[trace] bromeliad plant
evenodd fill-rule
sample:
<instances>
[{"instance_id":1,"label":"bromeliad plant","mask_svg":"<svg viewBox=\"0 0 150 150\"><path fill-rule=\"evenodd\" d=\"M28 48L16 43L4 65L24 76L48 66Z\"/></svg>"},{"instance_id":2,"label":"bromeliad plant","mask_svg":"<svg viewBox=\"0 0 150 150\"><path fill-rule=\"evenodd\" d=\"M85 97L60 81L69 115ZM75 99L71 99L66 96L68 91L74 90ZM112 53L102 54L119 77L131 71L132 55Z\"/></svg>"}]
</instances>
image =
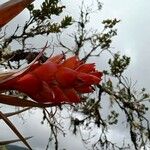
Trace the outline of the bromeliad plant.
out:
<instances>
[{"instance_id":1,"label":"bromeliad plant","mask_svg":"<svg viewBox=\"0 0 150 150\"><path fill-rule=\"evenodd\" d=\"M0 89L1 91L12 90L16 90L24 93L28 95L30 98L39 103L58 104L60 104L64 102L71 103L76 103L80 102L80 94L93 92L94 88L92 85L97 85L101 81L102 73L95 70L94 66L94 62L93 64L86 64L82 61L81 61L76 57L74 56L67 59L64 58L66 57L62 54L63 55L59 55L49 58L45 63L41 63L37 61L36 61L39 56L28 66L24 69L19 71L17 71L8 77L1 80L0 83Z\"/></svg>"},{"instance_id":2,"label":"bromeliad plant","mask_svg":"<svg viewBox=\"0 0 150 150\"><path fill-rule=\"evenodd\" d=\"M13 70L9 72L1 73L0 76L0 91L2 92L12 90L16 90L22 92L26 94L33 100L39 103L59 104L63 102L74 103L80 102L80 94L93 92L94 87L93 89L92 85L98 85L101 80L102 72L96 71L94 63L92 64L85 64L84 61L80 61L76 56L71 57L66 59L65 53L49 58L46 62L42 63L39 60L46 48L46 45L35 59L34 59L32 63L27 66L23 69L19 70ZM0 14L2 14L0 17L0 24L1 28L4 25L20 12L34 0L19 0L17 1L10 1L4 4L0 8ZM4 99L4 94L3 97Z\"/></svg>"},{"instance_id":3,"label":"bromeliad plant","mask_svg":"<svg viewBox=\"0 0 150 150\"><path fill-rule=\"evenodd\" d=\"M90 93L94 91L94 85L97 85L101 82L102 72L95 70L95 63L87 64L83 61L79 60L79 58L75 56L68 58L66 58L65 54L56 55L56 56L48 58L43 64L39 59L47 47L47 43L43 49L33 61L23 69L15 70L8 71L0 73L0 103L16 106L27 107L31 108L32 107L46 107L58 105L66 103L77 103L81 102L80 98L82 94L86 93ZM34 0L18 0L14 1L12 0L0 6L0 27L2 27L14 17L18 14ZM1 119L3 119L7 124L23 142L30 150L31 148L25 139L10 121L7 115L0 112ZM15 90L25 94L31 98L30 100L26 100L6 94L6 92L11 90ZM15 115L22 112L18 112L11 115ZM9 141L5 143L10 143L13 141Z\"/></svg>"}]
</instances>

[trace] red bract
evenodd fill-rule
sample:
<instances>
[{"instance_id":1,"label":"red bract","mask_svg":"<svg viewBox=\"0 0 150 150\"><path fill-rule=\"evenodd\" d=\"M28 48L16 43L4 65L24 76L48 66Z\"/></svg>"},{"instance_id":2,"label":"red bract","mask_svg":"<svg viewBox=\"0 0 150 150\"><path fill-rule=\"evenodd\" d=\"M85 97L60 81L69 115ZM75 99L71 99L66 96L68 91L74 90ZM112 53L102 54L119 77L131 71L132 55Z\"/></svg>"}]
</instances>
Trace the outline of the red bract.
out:
<instances>
[{"instance_id":1,"label":"red bract","mask_svg":"<svg viewBox=\"0 0 150 150\"><path fill-rule=\"evenodd\" d=\"M9 1L1 5L0 6L0 28L4 26L6 24L16 16L26 7L32 2L35 0L9 0Z\"/></svg>"},{"instance_id":2,"label":"red bract","mask_svg":"<svg viewBox=\"0 0 150 150\"><path fill-rule=\"evenodd\" d=\"M101 81L102 73L95 70L95 65L93 64L86 64L81 61L76 57L74 56L67 59L64 58L64 55L57 55L57 56L50 58L44 63L36 62L30 66L27 70L22 73L19 74L13 78L4 82L0 84L0 89L3 90L16 90L22 92L26 94L35 101L41 103L54 103L58 104L63 102L74 103L80 102L80 94L87 93L89 93L93 91L93 89L92 85L97 85Z\"/></svg>"}]
</instances>

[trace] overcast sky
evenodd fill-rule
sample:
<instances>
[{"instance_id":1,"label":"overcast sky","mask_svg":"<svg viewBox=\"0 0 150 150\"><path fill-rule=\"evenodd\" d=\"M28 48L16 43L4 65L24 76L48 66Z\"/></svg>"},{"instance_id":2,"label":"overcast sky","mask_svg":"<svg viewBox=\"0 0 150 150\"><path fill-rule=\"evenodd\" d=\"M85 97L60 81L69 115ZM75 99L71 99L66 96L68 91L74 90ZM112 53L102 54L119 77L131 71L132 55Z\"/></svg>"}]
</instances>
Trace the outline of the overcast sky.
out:
<instances>
[{"instance_id":1,"label":"overcast sky","mask_svg":"<svg viewBox=\"0 0 150 150\"><path fill-rule=\"evenodd\" d=\"M139 84L142 86L146 86L149 90L150 88L149 84L150 78L150 66L149 68L150 60L150 45L149 47L150 41L150 26L149 28L150 20L150 9L149 11L150 1L146 0L142 2L139 0L131 0L133 1L128 0L124 1L116 0L105 0L104 3L103 7L102 14L104 17L115 17L121 19L121 21L118 27L118 35L116 39L115 37L114 43L114 47L119 50L120 50L130 56L131 56L131 64L129 69L133 72L129 72L130 76L136 80L137 79Z\"/></svg>"},{"instance_id":2,"label":"overcast sky","mask_svg":"<svg viewBox=\"0 0 150 150\"><path fill-rule=\"evenodd\" d=\"M118 35L114 39L113 44L112 42L112 47L114 47L114 51L121 51L122 54L125 54L131 57L131 64L127 73L130 78L138 81L137 86L143 88L141 87L146 87L150 91L150 51L150 10L149 8L150 4L150 0L143 0L145 1L137 0L127 0L123 1L119 0L103 0L103 7L99 15L93 15L92 20L91 26L98 27L100 23L103 19L112 18L116 18L122 20L117 27L118 29ZM42 150L45 146L47 142L49 133L48 132L48 126L41 126L40 123L42 116L39 112L33 110L34 114L29 114L25 115L25 120L24 125L21 119L15 118L13 120L22 133L27 136L33 135L35 137L31 141L31 145L37 150ZM70 136L63 139L61 137L61 145L67 148L68 146L68 150L75 150L84 149L81 142L75 139L81 139L73 136L70 140ZM71 14L76 16L79 4L79 0L66 0L65 3L67 7L67 13ZM127 137L126 132L120 134L121 127L113 130L110 135L111 138L116 140L117 142L120 141L120 135L123 138ZM3 131L1 131L1 135L4 135L3 139L7 139L8 135L8 128L4 125L0 125L3 126ZM26 12L25 12L14 19L18 20L16 21L23 20L26 16ZM11 131L9 133L10 138L16 136L12 136ZM70 146L70 141L73 141L71 145ZM15 21L11 23L15 25ZM101 66L100 62L97 66ZM62 0L63 4L64 0ZM91 1L89 0L89 4Z\"/></svg>"}]
</instances>

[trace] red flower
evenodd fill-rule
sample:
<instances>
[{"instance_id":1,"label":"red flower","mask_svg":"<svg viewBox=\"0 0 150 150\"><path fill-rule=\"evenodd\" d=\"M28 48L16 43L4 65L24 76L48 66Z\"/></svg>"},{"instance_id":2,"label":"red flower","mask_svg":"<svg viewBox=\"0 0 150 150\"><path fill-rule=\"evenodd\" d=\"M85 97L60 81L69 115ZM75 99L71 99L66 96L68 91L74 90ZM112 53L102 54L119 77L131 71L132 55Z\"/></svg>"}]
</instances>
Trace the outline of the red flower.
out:
<instances>
[{"instance_id":1,"label":"red flower","mask_svg":"<svg viewBox=\"0 0 150 150\"><path fill-rule=\"evenodd\" d=\"M80 97L79 95L83 93L89 93L93 91L93 89L92 85L97 85L101 81L102 73L95 70L95 65L93 64L86 64L81 61L76 57L71 57L67 59L64 58L64 55L57 55L57 56L50 58L44 63L36 62L31 65L27 70L21 73L19 73L14 77L1 83L0 85L0 89L3 90L16 90L22 92L26 94L35 101L41 103L52 103L56 104L64 102L72 103L76 102L74 103L80 102Z\"/></svg>"},{"instance_id":2,"label":"red flower","mask_svg":"<svg viewBox=\"0 0 150 150\"><path fill-rule=\"evenodd\" d=\"M101 81L102 73L95 70L94 64L85 64L76 57L71 57L67 59L64 58L64 55L58 55L54 57L50 58L43 64L35 61L41 56L42 52L41 52L31 65L27 66L27 67L20 71L9 72L8 74L1 74L0 87L0 91L7 90L16 90L25 93L35 101L41 103L56 103L67 102L71 103L76 102L80 102L80 98L79 95L83 93L89 93L93 91L92 85L96 85ZM0 19L0 27L4 26L8 22L24 9L24 8L34 0L22 0L14 1L12 0L0 5ZM44 47L43 51L46 49Z\"/></svg>"}]
</instances>

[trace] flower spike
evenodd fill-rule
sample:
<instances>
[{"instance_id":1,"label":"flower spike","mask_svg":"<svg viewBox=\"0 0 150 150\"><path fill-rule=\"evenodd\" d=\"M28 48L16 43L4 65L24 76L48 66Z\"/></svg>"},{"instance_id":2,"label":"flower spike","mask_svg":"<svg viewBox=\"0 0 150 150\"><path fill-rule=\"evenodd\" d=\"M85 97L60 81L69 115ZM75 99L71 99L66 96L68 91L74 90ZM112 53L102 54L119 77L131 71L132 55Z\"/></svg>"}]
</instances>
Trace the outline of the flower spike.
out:
<instances>
[{"instance_id":1,"label":"flower spike","mask_svg":"<svg viewBox=\"0 0 150 150\"><path fill-rule=\"evenodd\" d=\"M12 79L10 76L8 80L4 80L4 82L0 82L0 89L1 91L8 90L16 90L20 92L22 92L26 94L32 99L37 102L43 104L51 104L72 103L76 103L80 102L80 96L81 94L93 92L93 85L98 85L101 80L102 74L103 73L95 70L95 65L93 64L83 64L79 59L75 57L71 57L66 59L62 55L58 55L48 59L45 63L41 64L42 63L37 63L37 58L42 55L40 54L44 51L44 49L31 64L23 70L26 70L23 72L18 72L12 76L16 76Z\"/></svg>"}]
</instances>

